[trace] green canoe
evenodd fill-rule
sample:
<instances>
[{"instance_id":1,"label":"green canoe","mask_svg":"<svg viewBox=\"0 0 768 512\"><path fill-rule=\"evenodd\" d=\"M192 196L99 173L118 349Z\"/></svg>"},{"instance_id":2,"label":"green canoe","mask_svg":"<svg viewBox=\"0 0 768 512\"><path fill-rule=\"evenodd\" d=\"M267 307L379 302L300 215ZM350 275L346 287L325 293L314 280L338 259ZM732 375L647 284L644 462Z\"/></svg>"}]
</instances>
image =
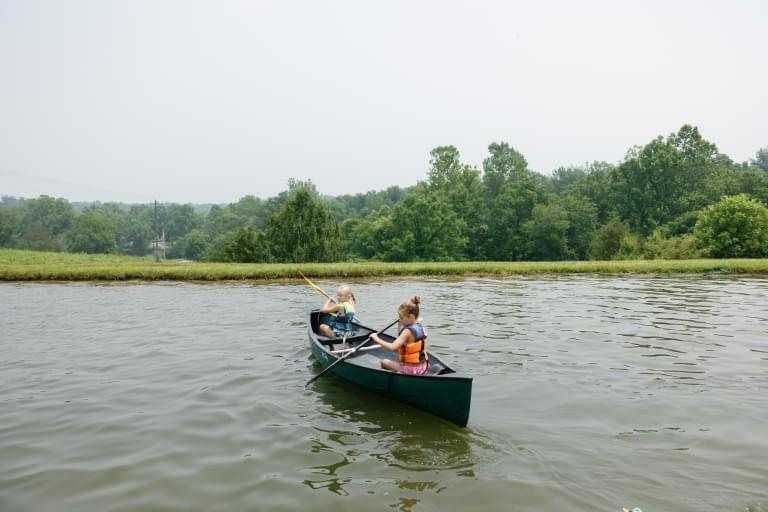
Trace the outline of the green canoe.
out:
<instances>
[{"instance_id":1,"label":"green canoe","mask_svg":"<svg viewBox=\"0 0 768 512\"><path fill-rule=\"evenodd\" d=\"M469 416L473 378L459 373L441 360L430 350L428 375L421 376L404 375L381 369L379 360L386 358L397 360L397 353L388 351L371 342L330 370L337 377L371 391L429 412L463 427L467 425ZM320 315L319 310L309 311L308 334L311 351L324 368L327 368L345 354L341 338L329 339L317 334ZM355 347L366 340L374 330L353 322L353 329L347 340L347 350ZM385 333L380 335L385 341L393 341L395 338Z\"/></svg>"}]
</instances>

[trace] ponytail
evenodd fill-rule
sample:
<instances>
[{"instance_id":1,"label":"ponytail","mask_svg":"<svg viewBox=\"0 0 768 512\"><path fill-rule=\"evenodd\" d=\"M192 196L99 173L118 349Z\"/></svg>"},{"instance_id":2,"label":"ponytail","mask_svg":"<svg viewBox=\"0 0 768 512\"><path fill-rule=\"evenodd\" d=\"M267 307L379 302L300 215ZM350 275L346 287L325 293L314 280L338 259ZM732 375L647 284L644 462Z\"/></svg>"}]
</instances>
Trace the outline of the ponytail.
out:
<instances>
[{"instance_id":1,"label":"ponytail","mask_svg":"<svg viewBox=\"0 0 768 512\"><path fill-rule=\"evenodd\" d=\"M407 301L403 303L399 306L399 310L404 313L409 315L413 315L415 318L419 318L419 314L420 310L419 305L421 302L420 296L416 295Z\"/></svg>"}]
</instances>

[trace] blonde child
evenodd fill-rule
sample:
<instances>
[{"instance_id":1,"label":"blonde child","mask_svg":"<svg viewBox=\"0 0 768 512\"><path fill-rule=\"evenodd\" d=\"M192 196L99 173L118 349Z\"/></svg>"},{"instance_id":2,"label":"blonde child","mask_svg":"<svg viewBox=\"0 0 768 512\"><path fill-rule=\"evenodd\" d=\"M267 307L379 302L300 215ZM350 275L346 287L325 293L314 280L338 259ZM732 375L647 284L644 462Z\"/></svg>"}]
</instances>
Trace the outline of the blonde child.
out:
<instances>
[{"instance_id":1,"label":"blonde child","mask_svg":"<svg viewBox=\"0 0 768 512\"><path fill-rule=\"evenodd\" d=\"M319 334L330 338L339 337L351 330L351 325L355 312L355 298L350 287L342 284L337 290L336 299L328 298L320 310L320 312L325 314L319 329Z\"/></svg>"}]
</instances>

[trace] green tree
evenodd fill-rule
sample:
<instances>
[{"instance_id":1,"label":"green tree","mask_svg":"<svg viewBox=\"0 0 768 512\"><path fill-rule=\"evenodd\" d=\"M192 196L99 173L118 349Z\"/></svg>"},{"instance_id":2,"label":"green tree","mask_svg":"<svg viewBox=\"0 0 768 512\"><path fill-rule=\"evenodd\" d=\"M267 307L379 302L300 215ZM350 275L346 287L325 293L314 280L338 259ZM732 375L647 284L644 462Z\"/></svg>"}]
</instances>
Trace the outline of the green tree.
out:
<instances>
[{"instance_id":1,"label":"green tree","mask_svg":"<svg viewBox=\"0 0 768 512\"><path fill-rule=\"evenodd\" d=\"M503 142L501 143L493 143L488 146L490 156L483 161L483 186L487 200L492 201L495 196L501 191L504 185L510 181L514 181L528 176L528 163L524 156L507 143Z\"/></svg>"},{"instance_id":2,"label":"green tree","mask_svg":"<svg viewBox=\"0 0 768 512\"><path fill-rule=\"evenodd\" d=\"M607 260L620 259L632 255L635 249L636 241L632 235L628 225L624 222L617 215L613 215L606 224L600 227L597 231L590 247L590 259Z\"/></svg>"},{"instance_id":3,"label":"green tree","mask_svg":"<svg viewBox=\"0 0 768 512\"><path fill-rule=\"evenodd\" d=\"M16 245L18 249L41 251L59 252L65 250L65 243L62 236L55 236L49 227L39 222L34 222L26 225L17 238Z\"/></svg>"},{"instance_id":4,"label":"green tree","mask_svg":"<svg viewBox=\"0 0 768 512\"><path fill-rule=\"evenodd\" d=\"M463 235L465 229L464 222L452 210L444 194L430 191L424 183L420 184L392 209L391 220L386 226L386 240L381 241L384 246L380 251L382 258L389 261L429 261L462 260L466 240Z\"/></svg>"},{"instance_id":5,"label":"green tree","mask_svg":"<svg viewBox=\"0 0 768 512\"><path fill-rule=\"evenodd\" d=\"M115 253L117 248L116 241L116 231L115 226L108 216L99 211L93 210L83 213L75 218L70 228L66 234L67 245L69 252L98 253L108 254Z\"/></svg>"},{"instance_id":6,"label":"green tree","mask_svg":"<svg viewBox=\"0 0 768 512\"><path fill-rule=\"evenodd\" d=\"M349 218L361 218L378 211L385 207L391 207L403 198L408 190L396 186L392 186L382 191L362 193L353 195L347 195L337 196L330 204L332 210L337 221L341 222Z\"/></svg>"},{"instance_id":7,"label":"green tree","mask_svg":"<svg viewBox=\"0 0 768 512\"><path fill-rule=\"evenodd\" d=\"M578 259L587 259L589 255L589 249L595 234L597 223L598 210L596 206L590 199L574 194L569 193L558 198L558 202L561 208L565 211L568 224L566 231L566 235L568 247L568 257Z\"/></svg>"},{"instance_id":8,"label":"green tree","mask_svg":"<svg viewBox=\"0 0 768 512\"><path fill-rule=\"evenodd\" d=\"M674 171L679 165L677 152L659 136L641 149L631 150L629 156L619 167L614 175L615 181L614 185L618 198L616 206L622 217L629 220L631 226L641 232L649 232L660 224L671 219L670 202L679 198L683 184L680 175Z\"/></svg>"},{"instance_id":9,"label":"green tree","mask_svg":"<svg viewBox=\"0 0 768 512\"><path fill-rule=\"evenodd\" d=\"M74 217L74 212L70 203L66 200L62 198L54 198L46 195L42 195L36 199L32 199L26 202L19 227L22 232L29 226L35 224L39 224L47 227L54 236L63 234L69 227Z\"/></svg>"},{"instance_id":10,"label":"green tree","mask_svg":"<svg viewBox=\"0 0 768 512\"><path fill-rule=\"evenodd\" d=\"M16 235L19 248L34 250L59 251L64 250L65 245L63 237L64 232L68 229L74 217L74 212L70 203L64 199L43 195L36 199L28 200L25 204L21 218L17 225Z\"/></svg>"},{"instance_id":11,"label":"green tree","mask_svg":"<svg viewBox=\"0 0 768 512\"><path fill-rule=\"evenodd\" d=\"M727 195L737 195L740 193L745 193L761 201L765 204L768 204L768 172L755 167L751 167L734 173L737 181L736 189L733 193Z\"/></svg>"},{"instance_id":12,"label":"green tree","mask_svg":"<svg viewBox=\"0 0 768 512\"><path fill-rule=\"evenodd\" d=\"M616 194L616 206L622 218L626 219L634 230L645 235L657 227L667 223L687 211L699 209L717 198L717 186L713 189L708 188L713 173L720 164L716 146L703 139L697 128L685 124L678 132L669 136L666 140L659 136L644 147L632 150L614 175Z\"/></svg>"},{"instance_id":13,"label":"green tree","mask_svg":"<svg viewBox=\"0 0 768 512\"><path fill-rule=\"evenodd\" d=\"M459 225L462 231L458 236L463 242L466 249L465 254L457 255L457 259L480 259L482 255L482 229L469 229L469 226L478 226L482 224L482 217L483 213L482 202L477 199L481 197L481 188L480 173L477 169L461 163L459 151L454 146L443 146L432 149L427 185L428 193L441 195L447 202L448 206L460 221Z\"/></svg>"},{"instance_id":14,"label":"green tree","mask_svg":"<svg viewBox=\"0 0 768 512\"><path fill-rule=\"evenodd\" d=\"M484 254L488 259L502 261L523 259L526 254L526 244L527 238L524 227L526 222L531 218L534 207L543 201L543 185L530 174L510 181L504 184L501 191L488 206L485 211L484 220L481 232L484 236L482 243Z\"/></svg>"},{"instance_id":15,"label":"green tree","mask_svg":"<svg viewBox=\"0 0 768 512\"><path fill-rule=\"evenodd\" d=\"M169 258L182 258L192 260L201 260L208 248L209 242L207 235L202 231L198 229L194 229L185 235L171 244L168 254Z\"/></svg>"},{"instance_id":16,"label":"green tree","mask_svg":"<svg viewBox=\"0 0 768 512\"><path fill-rule=\"evenodd\" d=\"M17 225L21 217L21 208L8 208L4 207L0 209L0 247L10 248L15 246L15 234L17 230Z\"/></svg>"},{"instance_id":17,"label":"green tree","mask_svg":"<svg viewBox=\"0 0 768 512\"><path fill-rule=\"evenodd\" d=\"M554 193L559 195L565 193L570 188L577 183L584 180L588 176L588 172L584 168L578 167L561 167L553 171L551 179L551 191Z\"/></svg>"},{"instance_id":18,"label":"green tree","mask_svg":"<svg viewBox=\"0 0 768 512\"><path fill-rule=\"evenodd\" d=\"M453 146L440 146L433 149L430 153L430 169L428 173L428 183L431 188L439 190L445 189L449 183L457 181L459 175L462 171L463 164L461 164L459 151Z\"/></svg>"},{"instance_id":19,"label":"green tree","mask_svg":"<svg viewBox=\"0 0 768 512\"><path fill-rule=\"evenodd\" d=\"M235 215L243 221L241 223L251 225L262 230L266 227L267 221L278 205L275 201L265 201L252 195L246 195L230 206Z\"/></svg>"},{"instance_id":20,"label":"green tree","mask_svg":"<svg viewBox=\"0 0 768 512\"><path fill-rule=\"evenodd\" d=\"M117 228L117 239L118 249L121 254L140 256L146 255L149 251L151 247L151 242L154 238L153 223L154 219L153 210L147 205L132 205L127 214L123 216Z\"/></svg>"},{"instance_id":21,"label":"green tree","mask_svg":"<svg viewBox=\"0 0 768 512\"><path fill-rule=\"evenodd\" d=\"M269 247L264 233L253 227L249 226L239 229L235 232L233 237L225 244L224 253L227 261L253 263L265 262L269 261Z\"/></svg>"},{"instance_id":22,"label":"green tree","mask_svg":"<svg viewBox=\"0 0 768 512\"><path fill-rule=\"evenodd\" d=\"M209 237L213 239L221 235L234 231L247 224L247 219L240 215L232 205L223 207L218 205L213 205L205 219L204 230Z\"/></svg>"},{"instance_id":23,"label":"green tree","mask_svg":"<svg viewBox=\"0 0 768 512\"><path fill-rule=\"evenodd\" d=\"M236 202L225 206L213 205L203 221L195 223L195 228L200 223L208 236L213 239L220 235L236 231L241 228L249 226L264 230L270 216L279 206L284 204L288 194L282 191L279 198L273 198L266 201L251 195L246 195Z\"/></svg>"},{"instance_id":24,"label":"green tree","mask_svg":"<svg viewBox=\"0 0 768 512\"><path fill-rule=\"evenodd\" d=\"M543 202L545 183L543 178L528 171L526 158L506 143L492 143L489 147L490 156L483 161L482 189L485 202L481 219L475 226L477 236L475 244L479 247L477 251L486 259L497 260L520 260L526 256L526 244L525 223L531 218L533 209L536 204Z\"/></svg>"},{"instance_id":25,"label":"green tree","mask_svg":"<svg viewBox=\"0 0 768 512\"><path fill-rule=\"evenodd\" d=\"M755 158L753 161L753 165L761 170L765 173L768 173L768 147L764 147L757 151Z\"/></svg>"},{"instance_id":26,"label":"green tree","mask_svg":"<svg viewBox=\"0 0 768 512\"><path fill-rule=\"evenodd\" d=\"M165 207L166 213L164 227L166 240L172 242L181 238L191 231L199 226L200 220L191 204L186 204L182 205L176 204L170 204Z\"/></svg>"},{"instance_id":27,"label":"green tree","mask_svg":"<svg viewBox=\"0 0 768 512\"><path fill-rule=\"evenodd\" d=\"M393 239L392 215L391 208L386 206L360 219L348 219L342 223L342 229L346 243L346 252L353 258L357 258L383 260L387 258L389 240Z\"/></svg>"},{"instance_id":28,"label":"green tree","mask_svg":"<svg viewBox=\"0 0 768 512\"><path fill-rule=\"evenodd\" d=\"M705 255L716 258L762 258L768 256L768 207L746 195L742 194L735 196L726 196L717 203L705 208L700 214L694 230L694 236L698 246Z\"/></svg>"},{"instance_id":29,"label":"green tree","mask_svg":"<svg viewBox=\"0 0 768 512\"><path fill-rule=\"evenodd\" d=\"M477 204L477 198L480 192L480 172L472 167L461 163L459 151L454 146L442 146L432 150L427 184L430 191L443 193L457 216L464 218L465 213L469 211L473 205Z\"/></svg>"},{"instance_id":30,"label":"green tree","mask_svg":"<svg viewBox=\"0 0 768 512\"><path fill-rule=\"evenodd\" d=\"M555 261L573 258L573 252L568 248L567 232L570 225L567 212L555 200L547 204L538 204L533 208L531 219L525 223L524 228L527 240L526 245L528 259L533 260Z\"/></svg>"},{"instance_id":31,"label":"green tree","mask_svg":"<svg viewBox=\"0 0 768 512\"><path fill-rule=\"evenodd\" d=\"M227 251L227 247L234 238L236 231L234 231L227 233L222 233L210 241L202 257L202 260L212 262L225 262L230 261Z\"/></svg>"},{"instance_id":32,"label":"green tree","mask_svg":"<svg viewBox=\"0 0 768 512\"><path fill-rule=\"evenodd\" d=\"M303 184L291 190L286 201L270 218L267 224L266 235L272 257L276 262L315 262L336 261L340 258L342 244L339 227L330 210L318 196L314 189Z\"/></svg>"},{"instance_id":33,"label":"green tree","mask_svg":"<svg viewBox=\"0 0 768 512\"><path fill-rule=\"evenodd\" d=\"M726 195L735 195L742 191L740 190L741 183L740 176L743 172L725 155L718 155L714 162L708 165L708 171L706 179L702 182L699 192L691 196L693 200L689 204L685 212L699 211L703 207L718 201L722 197Z\"/></svg>"},{"instance_id":34,"label":"green tree","mask_svg":"<svg viewBox=\"0 0 768 512\"><path fill-rule=\"evenodd\" d=\"M692 234L695 224L698 219L698 212L694 211L688 211L679 216L668 223L653 231L656 233L661 233L666 238Z\"/></svg>"},{"instance_id":35,"label":"green tree","mask_svg":"<svg viewBox=\"0 0 768 512\"><path fill-rule=\"evenodd\" d=\"M617 202L616 193L614 189L616 167L611 164L604 162L594 162L585 168L585 176L577 179L566 188L568 194L577 197L582 197L587 199L597 208L597 222L601 224L607 223L610 217L615 212Z\"/></svg>"}]
</instances>

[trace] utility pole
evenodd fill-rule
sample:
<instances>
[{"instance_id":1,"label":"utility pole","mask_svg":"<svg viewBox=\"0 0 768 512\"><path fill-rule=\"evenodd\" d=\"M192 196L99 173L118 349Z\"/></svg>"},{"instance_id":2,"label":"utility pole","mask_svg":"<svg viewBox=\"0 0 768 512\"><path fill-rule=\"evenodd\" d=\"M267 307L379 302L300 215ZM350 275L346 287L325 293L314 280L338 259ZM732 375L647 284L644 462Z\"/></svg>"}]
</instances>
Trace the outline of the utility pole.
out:
<instances>
[{"instance_id":1,"label":"utility pole","mask_svg":"<svg viewBox=\"0 0 768 512\"><path fill-rule=\"evenodd\" d=\"M157 201L155 199L154 204L154 224L153 228L154 234L154 238L152 241L153 251L155 256L156 262L160 262L162 252L162 258L165 259L164 228L162 238L159 234L158 229L159 228L158 221Z\"/></svg>"}]
</instances>

